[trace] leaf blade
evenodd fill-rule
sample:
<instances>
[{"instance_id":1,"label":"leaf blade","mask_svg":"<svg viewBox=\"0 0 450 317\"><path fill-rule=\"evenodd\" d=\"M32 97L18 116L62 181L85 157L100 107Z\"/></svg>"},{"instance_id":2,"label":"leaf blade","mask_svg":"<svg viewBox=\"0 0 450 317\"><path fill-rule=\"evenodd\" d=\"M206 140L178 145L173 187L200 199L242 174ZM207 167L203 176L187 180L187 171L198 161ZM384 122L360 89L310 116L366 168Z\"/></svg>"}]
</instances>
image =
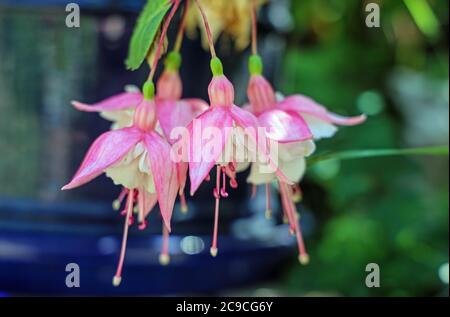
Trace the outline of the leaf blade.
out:
<instances>
[{"instance_id":1,"label":"leaf blade","mask_svg":"<svg viewBox=\"0 0 450 317\"><path fill-rule=\"evenodd\" d=\"M439 147L427 147L404 149L388 149L366 150L353 150L330 153L321 154L321 155L314 156L308 159L308 164L313 165L320 162L334 160L346 160L366 158L384 157L395 156L404 156L427 155L449 155L449 146L441 146Z\"/></svg>"},{"instance_id":2,"label":"leaf blade","mask_svg":"<svg viewBox=\"0 0 450 317\"><path fill-rule=\"evenodd\" d=\"M154 41L163 20L170 8L172 3L168 0L148 0L138 19L130 42L128 56L125 62L127 69L134 71L140 67L145 59Z\"/></svg>"}]
</instances>

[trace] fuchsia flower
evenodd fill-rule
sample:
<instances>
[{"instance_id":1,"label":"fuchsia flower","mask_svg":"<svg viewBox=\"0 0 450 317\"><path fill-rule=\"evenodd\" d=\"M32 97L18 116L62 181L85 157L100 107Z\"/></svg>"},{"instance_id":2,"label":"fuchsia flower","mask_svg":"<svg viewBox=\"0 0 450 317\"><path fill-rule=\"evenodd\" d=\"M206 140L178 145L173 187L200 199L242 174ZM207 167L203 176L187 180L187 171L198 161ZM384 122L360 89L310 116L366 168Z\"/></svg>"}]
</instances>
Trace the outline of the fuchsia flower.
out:
<instances>
[{"instance_id":1,"label":"fuchsia flower","mask_svg":"<svg viewBox=\"0 0 450 317\"><path fill-rule=\"evenodd\" d=\"M306 122L300 115L294 112L276 108L277 103L275 92L270 84L262 75L262 62L259 56L255 55L250 58L249 68L252 75L250 79L247 92L250 103L246 108L257 116L260 124L270 130L275 132L268 136L279 143L279 168L289 179L291 183L297 183L302 177L305 171L306 167L305 157L313 153L315 149L315 144L311 141L313 136ZM309 258L306 252L295 205L293 201L293 187L277 177L274 173L262 173L260 163L252 163L249 177L247 181L255 186L260 185L265 185L266 191L266 217L270 218L271 214L270 188L273 181L277 180L282 201L282 207L285 217L289 223L291 233L296 235L299 252L299 260L302 264L306 264Z\"/></svg>"},{"instance_id":2,"label":"fuchsia flower","mask_svg":"<svg viewBox=\"0 0 450 317\"><path fill-rule=\"evenodd\" d=\"M213 167L217 165L216 186L214 190L215 203L215 216L213 240L211 250L213 256L217 256L217 241L220 198L229 197L226 188L226 176L230 177L233 187L237 186L234 176L237 165L233 154L229 155L237 145L238 140L235 136L243 135L244 131L257 131L260 126L257 119L250 113L234 105L234 89L232 84L223 74L223 68L219 58L213 58L211 62L212 71L214 76L209 86L210 107L193 121L188 127L190 139L190 155L189 166L191 186L191 196L195 193L201 184L208 176ZM259 154L266 158L267 164L271 166L279 178L289 183L287 177L278 169L265 148L260 145L266 142L265 137L251 133L247 135L252 143L257 147ZM219 138L214 139L214 150L209 157L205 157L204 149L206 149L211 141L208 136L213 129L220 134ZM197 138L196 129L199 125L200 138ZM198 152L201 157L197 157ZM246 147L247 151L251 149Z\"/></svg>"},{"instance_id":3,"label":"fuchsia flower","mask_svg":"<svg viewBox=\"0 0 450 317\"><path fill-rule=\"evenodd\" d=\"M115 184L125 187L121 199L128 195L123 213L126 217L121 253L118 267L112 283L116 286L120 284L123 264L125 256L128 231L128 227L133 224L133 219L132 211L136 205L141 230L145 229L146 225L145 219L158 201L163 221L163 229L164 235L163 248L160 258L160 262L167 263L169 259L168 250L168 235L171 229L170 223L174 205L178 190L176 166L172 161L167 159L170 155L171 148L169 143L155 130L157 120L155 103L152 99L154 89L151 83L146 83L144 89L146 97L136 108L132 126L107 132L95 140L86 155L80 167L69 184L61 189L66 190L76 188L90 181L103 173L113 180Z\"/></svg>"},{"instance_id":4,"label":"fuchsia flower","mask_svg":"<svg viewBox=\"0 0 450 317\"><path fill-rule=\"evenodd\" d=\"M306 157L312 154L315 150L315 144L310 140L314 137L318 138L332 136L336 131L334 124L353 125L365 121L365 116L353 118L346 118L330 113L323 107L318 105L306 97L302 96L289 97L280 102L277 101L276 95L271 85L262 75L262 61L258 55L253 55L249 61L251 76L248 88L248 97L251 104L245 108L258 117L260 124L276 132L269 136L279 142L279 168L289 179L293 183L298 183L304 175L306 167ZM291 232L296 235L299 252L299 261L305 265L309 259L304 244L298 219L298 214L295 204L295 194L300 194L300 188L296 186L291 186L279 179L272 173L260 173L261 168L258 163L253 163L248 181L254 185L266 185L266 216L271 217L270 188L272 181L278 180L284 215L289 223ZM304 139L292 137L304 135Z\"/></svg>"},{"instance_id":5,"label":"fuchsia flower","mask_svg":"<svg viewBox=\"0 0 450 317\"><path fill-rule=\"evenodd\" d=\"M157 83L157 96L156 101L159 123L164 134L169 143L173 144L179 140L170 135L174 129L188 126L194 118L203 112L208 108L208 104L200 99L181 99L182 93L182 85L178 70L181 63L181 56L175 52L171 52L166 60L166 68ZM179 191L182 212L187 212L187 207L186 200L184 195L184 191L187 179L188 164L185 162L177 162L177 175L180 188Z\"/></svg>"},{"instance_id":6,"label":"fuchsia flower","mask_svg":"<svg viewBox=\"0 0 450 317\"><path fill-rule=\"evenodd\" d=\"M198 115L208 108L208 104L200 99L181 99L183 90L181 79L179 75L179 68L181 64L181 57L179 53L175 52L171 52L168 56L165 62L165 69L157 83L157 94L154 101L156 106L158 122L157 130L161 130L167 140L172 144L178 140L171 138L171 133L174 128L185 127ZM89 112L99 112L102 117L113 122L112 128L115 129L132 126L135 108L143 101L143 95L139 92L131 92L129 91L109 98L93 105L89 105L74 101L72 104L78 110ZM187 205L184 192L187 176L188 164L180 161L177 165L177 176L179 184L179 193L182 211L187 212ZM114 207L119 206L120 198L113 203Z\"/></svg>"}]
</instances>

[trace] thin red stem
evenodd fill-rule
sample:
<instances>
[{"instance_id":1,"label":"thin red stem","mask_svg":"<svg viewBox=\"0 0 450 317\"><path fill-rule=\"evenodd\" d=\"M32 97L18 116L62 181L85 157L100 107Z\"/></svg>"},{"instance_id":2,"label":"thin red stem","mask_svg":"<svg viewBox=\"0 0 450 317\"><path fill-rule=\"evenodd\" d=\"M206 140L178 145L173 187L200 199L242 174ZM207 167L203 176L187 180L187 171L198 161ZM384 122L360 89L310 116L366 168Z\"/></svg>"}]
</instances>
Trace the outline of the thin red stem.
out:
<instances>
[{"instance_id":1,"label":"thin red stem","mask_svg":"<svg viewBox=\"0 0 450 317\"><path fill-rule=\"evenodd\" d=\"M251 9L252 27L252 53L253 55L257 55L258 53L258 46L257 39L258 35L257 24L257 17L255 1L253 0L252 1Z\"/></svg>"},{"instance_id":2,"label":"thin red stem","mask_svg":"<svg viewBox=\"0 0 450 317\"><path fill-rule=\"evenodd\" d=\"M183 13L181 20L180 25L177 36L174 48L175 53L176 52L180 52L181 47L182 45L184 34L186 24L186 20L188 9L189 11L190 0L185 0L185 3Z\"/></svg>"},{"instance_id":3,"label":"thin red stem","mask_svg":"<svg viewBox=\"0 0 450 317\"><path fill-rule=\"evenodd\" d=\"M212 57L214 58L217 57L214 45L214 42L211 30L205 13L199 1L200 0L195 0L197 6L200 12L204 23L205 29L207 36L208 42Z\"/></svg>"},{"instance_id":4,"label":"thin red stem","mask_svg":"<svg viewBox=\"0 0 450 317\"><path fill-rule=\"evenodd\" d=\"M154 77L159 60L161 56L161 52L164 45L165 38L169 27L172 20L180 4L180 0L174 0L174 3L172 8L168 16L165 21L161 34L160 38L155 55L155 57L152 64L150 73L148 79L150 81L152 81Z\"/></svg>"}]
</instances>

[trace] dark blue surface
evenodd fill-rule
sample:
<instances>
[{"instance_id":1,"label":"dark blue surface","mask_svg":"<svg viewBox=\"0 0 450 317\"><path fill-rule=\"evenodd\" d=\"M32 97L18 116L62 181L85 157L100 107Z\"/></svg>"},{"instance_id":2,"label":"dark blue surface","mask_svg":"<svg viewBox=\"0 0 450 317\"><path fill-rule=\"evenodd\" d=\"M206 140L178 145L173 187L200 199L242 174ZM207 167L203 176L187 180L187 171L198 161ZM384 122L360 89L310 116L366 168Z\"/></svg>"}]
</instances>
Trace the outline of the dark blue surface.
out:
<instances>
[{"instance_id":1,"label":"dark blue surface","mask_svg":"<svg viewBox=\"0 0 450 317\"><path fill-rule=\"evenodd\" d=\"M235 288L264 279L277 269L292 252L293 238L288 236L286 226L275 226L270 230L286 233L269 240L255 237L240 239L230 234L221 236L219 242L219 257L213 258L209 255L210 236L198 236L205 244L201 252L195 255L187 255L180 246L181 236L173 235L170 242L171 264L165 268L157 262L162 238L151 230L140 232L133 226L130 232L122 284L118 289L111 284L117 262L121 239L122 221L107 222L113 212L110 206L100 203L81 203L66 204L0 199L0 291L11 294L104 295L146 295L211 294L224 289ZM70 263L76 263L81 267L81 288L68 288L65 284L67 273L64 268Z\"/></svg>"}]
</instances>

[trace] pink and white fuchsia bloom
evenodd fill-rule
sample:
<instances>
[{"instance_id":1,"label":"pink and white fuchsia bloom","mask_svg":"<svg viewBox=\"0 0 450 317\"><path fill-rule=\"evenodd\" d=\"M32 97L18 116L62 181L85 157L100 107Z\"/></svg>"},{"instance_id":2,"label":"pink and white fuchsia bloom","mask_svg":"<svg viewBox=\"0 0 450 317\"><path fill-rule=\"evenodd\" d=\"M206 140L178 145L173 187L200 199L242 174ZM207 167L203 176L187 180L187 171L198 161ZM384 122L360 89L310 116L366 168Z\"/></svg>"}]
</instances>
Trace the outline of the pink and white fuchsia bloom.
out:
<instances>
[{"instance_id":1,"label":"pink and white fuchsia bloom","mask_svg":"<svg viewBox=\"0 0 450 317\"><path fill-rule=\"evenodd\" d=\"M146 225L145 219L158 201L163 221L163 246L160 258L161 263L168 263L169 258L168 251L168 235L171 229L171 217L178 190L177 172L175 163L166 158L170 156L171 146L155 129L157 120L155 103L151 98L154 93L148 93L149 98L144 98L136 109L132 126L107 132L96 139L88 151L80 167L69 184L65 185L62 189L66 190L78 187L90 181L103 173L113 180L115 184L123 186L125 190L121 196L127 195L126 205L123 213L126 217L120 258L117 270L112 283L117 286L121 281L121 274L125 256L128 232L128 227L134 223L132 211L136 206L141 230L145 229ZM155 89L146 87L150 91Z\"/></svg>"},{"instance_id":2,"label":"pink and white fuchsia bloom","mask_svg":"<svg viewBox=\"0 0 450 317\"><path fill-rule=\"evenodd\" d=\"M237 186L234 176L238 162L234 156L243 153L235 153L235 149L243 145L245 151L254 151L254 148L249 148L238 139L248 130L256 132L260 126L255 116L248 112L234 105L234 88L230 81L223 75L223 68L219 58L213 58L211 62L211 68L214 76L209 86L210 107L193 121L188 127L190 142L190 152L189 167L191 186L191 196L195 193L201 184L208 176L213 167L217 165L216 176L216 186L214 190L215 204L215 215L213 239L211 249L211 255L216 256L218 251L217 244L220 199L228 197L226 189L226 176L231 177L231 183L233 187ZM279 178L289 183L287 177L279 170L267 151L268 150L260 145L266 142L265 136L250 133L246 134L261 156L265 157L267 164L271 166ZM213 130L221 137L214 139L214 146L210 148L210 135ZM197 138L196 128L200 130L200 138ZM206 149L212 149L211 153L205 153Z\"/></svg>"},{"instance_id":3,"label":"pink and white fuchsia bloom","mask_svg":"<svg viewBox=\"0 0 450 317\"><path fill-rule=\"evenodd\" d=\"M203 112L208 108L208 104L200 99L181 99L183 90L180 76L178 71L181 63L181 56L175 52L171 52L165 61L165 70L157 82L157 94L156 101L158 118L160 126L166 138L171 145L175 143L179 140L171 135L174 129L187 127L191 123L194 118ZM180 188L179 193L181 204L181 212L187 212L187 205L184 193L187 179L188 166L187 162L181 161L177 163L177 175Z\"/></svg>"},{"instance_id":4,"label":"pink and white fuchsia bloom","mask_svg":"<svg viewBox=\"0 0 450 317\"><path fill-rule=\"evenodd\" d=\"M165 69L157 83L157 93L154 101L156 106L156 112L158 121L156 130L162 132L171 145L178 140L171 138L172 129L180 127L185 127L197 116L208 108L208 104L200 99L182 99L183 88L179 72L179 68L181 64L181 57L179 53L175 52L171 52L168 56L165 62ZM113 122L112 129L115 129L132 126L135 109L141 103L144 98L142 94L138 91L128 91L92 105L84 104L76 101L72 102L73 106L79 110L89 112L99 112L102 117ZM177 165L177 176L179 184L179 193L182 213L187 211L187 205L184 193L187 177L188 164L180 161ZM112 204L116 207L119 206L122 196Z\"/></svg>"},{"instance_id":5,"label":"pink and white fuchsia bloom","mask_svg":"<svg viewBox=\"0 0 450 317\"><path fill-rule=\"evenodd\" d=\"M297 183L303 178L306 168L306 157L312 154L315 150L315 145L312 141L313 136L317 139L324 137L331 137L337 130L334 124L353 125L361 123L365 120L365 116L353 118L345 118L329 112L305 96L293 96L278 102L273 88L262 74L263 65L261 59L258 55L253 55L249 61L249 65L251 76L248 88L248 97L251 104L245 108L256 115L260 123L273 131L279 132L271 137L279 142L279 168L289 179L293 183ZM308 263L309 259L304 243L298 218L298 213L294 202L295 198L294 193L300 194L300 188L296 186L291 186L278 179L284 215L289 223L291 232L296 235L299 252L299 261L303 264ZM258 163L253 163L248 181L256 186L265 184L266 190L266 216L270 217L271 213L270 192L271 183L277 179L276 174L260 173L261 168ZM296 134L292 131L301 131L305 135L303 139L294 140L290 137Z\"/></svg>"},{"instance_id":6,"label":"pink and white fuchsia bloom","mask_svg":"<svg viewBox=\"0 0 450 317\"><path fill-rule=\"evenodd\" d=\"M303 176L306 168L305 157L311 155L315 149L314 143L312 142L313 136L304 119L297 113L276 108L277 101L275 93L271 85L262 75L262 63L259 57L255 55L250 58L249 68L252 75L250 79L247 92L250 103L246 108L257 116L259 123L274 133L268 136L279 142L279 168L289 179L293 183L298 183ZM309 258L305 247L297 212L296 207L293 201L293 193L292 186L280 179L273 173L261 173L261 167L259 163L251 163L251 171L247 181L255 186L261 185L265 185L266 193L266 217L269 218L272 212L270 199L271 195L270 190L272 182L277 181L281 196L283 214L289 223L291 233L296 236L299 253L299 259L300 263L304 264L308 263Z\"/></svg>"}]
</instances>

